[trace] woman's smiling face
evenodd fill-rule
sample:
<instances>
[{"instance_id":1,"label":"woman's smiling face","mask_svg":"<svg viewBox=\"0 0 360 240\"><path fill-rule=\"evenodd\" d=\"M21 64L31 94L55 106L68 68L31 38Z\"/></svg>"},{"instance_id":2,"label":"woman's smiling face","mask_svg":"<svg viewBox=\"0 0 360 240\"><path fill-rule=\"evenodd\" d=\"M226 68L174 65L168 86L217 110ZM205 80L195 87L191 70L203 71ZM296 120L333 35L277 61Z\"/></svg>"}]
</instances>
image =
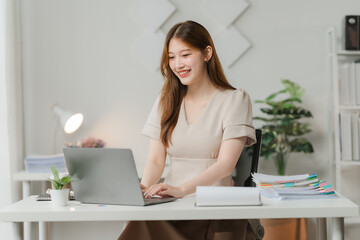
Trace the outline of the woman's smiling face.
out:
<instances>
[{"instance_id":1,"label":"woman's smiling face","mask_svg":"<svg viewBox=\"0 0 360 240\"><path fill-rule=\"evenodd\" d=\"M186 45L180 40L176 38L172 38L169 43L169 50L168 54L169 60L169 65L171 69L174 73L179 79L183 85L187 85L187 86L200 81L205 77L207 73L206 69L205 60L204 56L199 49L193 48Z\"/></svg>"}]
</instances>

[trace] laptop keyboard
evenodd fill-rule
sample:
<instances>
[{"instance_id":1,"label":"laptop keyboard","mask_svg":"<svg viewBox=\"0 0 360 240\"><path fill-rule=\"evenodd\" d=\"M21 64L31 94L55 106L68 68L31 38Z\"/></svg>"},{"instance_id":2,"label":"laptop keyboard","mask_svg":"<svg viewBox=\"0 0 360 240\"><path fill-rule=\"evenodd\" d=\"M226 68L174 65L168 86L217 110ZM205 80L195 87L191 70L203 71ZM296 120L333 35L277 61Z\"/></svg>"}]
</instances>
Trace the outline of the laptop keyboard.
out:
<instances>
[{"instance_id":1,"label":"laptop keyboard","mask_svg":"<svg viewBox=\"0 0 360 240\"><path fill-rule=\"evenodd\" d=\"M49 194L41 194L43 195L38 195L36 199L38 201L51 201L51 195ZM75 196L74 195L70 195L69 200L75 200Z\"/></svg>"},{"instance_id":2,"label":"laptop keyboard","mask_svg":"<svg viewBox=\"0 0 360 240\"><path fill-rule=\"evenodd\" d=\"M144 199L145 205L152 205L160 203L173 201L177 198L146 198Z\"/></svg>"},{"instance_id":3,"label":"laptop keyboard","mask_svg":"<svg viewBox=\"0 0 360 240\"><path fill-rule=\"evenodd\" d=\"M152 205L160 203L173 201L177 199L175 198L165 198L153 197L155 198L150 198L146 199L144 198L145 205ZM44 194L42 195L38 195L36 199L38 201L51 201L51 195L49 194ZM75 200L75 197L73 193L74 192L70 193L70 199L68 200Z\"/></svg>"}]
</instances>

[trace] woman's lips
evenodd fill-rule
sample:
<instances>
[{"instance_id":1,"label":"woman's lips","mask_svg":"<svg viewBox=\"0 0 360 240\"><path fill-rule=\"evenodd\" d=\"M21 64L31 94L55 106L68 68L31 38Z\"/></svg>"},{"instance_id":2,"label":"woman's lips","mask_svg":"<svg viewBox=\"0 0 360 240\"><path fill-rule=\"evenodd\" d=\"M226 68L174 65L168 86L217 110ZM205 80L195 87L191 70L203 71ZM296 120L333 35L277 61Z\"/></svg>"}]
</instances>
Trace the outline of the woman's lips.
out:
<instances>
[{"instance_id":1,"label":"woman's lips","mask_svg":"<svg viewBox=\"0 0 360 240\"><path fill-rule=\"evenodd\" d=\"M179 74L181 78L183 78L189 75L191 70L182 70L184 71L179 71L178 74Z\"/></svg>"}]
</instances>

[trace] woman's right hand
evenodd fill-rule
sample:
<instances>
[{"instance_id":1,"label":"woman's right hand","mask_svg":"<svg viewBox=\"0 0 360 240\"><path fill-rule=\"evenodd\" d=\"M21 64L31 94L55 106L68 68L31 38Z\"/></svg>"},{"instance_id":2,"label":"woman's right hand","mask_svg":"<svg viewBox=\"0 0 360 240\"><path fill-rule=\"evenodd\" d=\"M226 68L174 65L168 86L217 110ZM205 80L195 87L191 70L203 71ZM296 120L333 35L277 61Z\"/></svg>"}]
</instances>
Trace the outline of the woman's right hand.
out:
<instances>
[{"instance_id":1,"label":"woman's right hand","mask_svg":"<svg viewBox=\"0 0 360 240\"><path fill-rule=\"evenodd\" d=\"M162 197L170 197L181 198L185 196L185 190L179 187L174 187L170 185L163 183L158 183L160 184L156 184L148 188L148 190L144 193L145 198L150 198L155 195L158 195Z\"/></svg>"},{"instance_id":2,"label":"woman's right hand","mask_svg":"<svg viewBox=\"0 0 360 240\"><path fill-rule=\"evenodd\" d=\"M144 185L140 183L141 190L143 194L148 190L148 189L149 188Z\"/></svg>"}]
</instances>

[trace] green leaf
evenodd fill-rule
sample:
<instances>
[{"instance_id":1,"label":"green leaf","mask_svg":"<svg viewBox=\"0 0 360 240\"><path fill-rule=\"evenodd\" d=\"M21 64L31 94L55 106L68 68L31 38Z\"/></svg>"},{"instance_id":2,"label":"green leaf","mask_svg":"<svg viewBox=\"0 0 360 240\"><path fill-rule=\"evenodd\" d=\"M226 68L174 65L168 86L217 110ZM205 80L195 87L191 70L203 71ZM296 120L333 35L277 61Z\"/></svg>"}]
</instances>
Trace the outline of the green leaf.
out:
<instances>
[{"instance_id":1,"label":"green leaf","mask_svg":"<svg viewBox=\"0 0 360 240\"><path fill-rule=\"evenodd\" d=\"M282 90L281 90L277 92L272 94L266 98L266 101L269 101L273 99L280 94L285 93L286 93L286 89Z\"/></svg>"},{"instance_id":2,"label":"green leaf","mask_svg":"<svg viewBox=\"0 0 360 240\"><path fill-rule=\"evenodd\" d=\"M282 105L283 106L281 107L286 109L291 107L294 105L291 103L285 103Z\"/></svg>"},{"instance_id":3,"label":"green leaf","mask_svg":"<svg viewBox=\"0 0 360 240\"><path fill-rule=\"evenodd\" d=\"M311 112L302 108L293 105L288 108L261 108L260 111L266 114L271 115L290 115L291 113L291 118L296 119L298 119L302 117L306 117L307 118L312 117L312 116Z\"/></svg>"},{"instance_id":4,"label":"green leaf","mask_svg":"<svg viewBox=\"0 0 360 240\"><path fill-rule=\"evenodd\" d=\"M260 155L265 157L266 160L270 158L275 152L276 151L268 151L266 152L262 151Z\"/></svg>"},{"instance_id":5,"label":"green leaf","mask_svg":"<svg viewBox=\"0 0 360 240\"><path fill-rule=\"evenodd\" d=\"M306 139L304 138L298 138L291 141L290 142L291 149L293 152L297 152L312 153L314 152L312 144Z\"/></svg>"},{"instance_id":6,"label":"green leaf","mask_svg":"<svg viewBox=\"0 0 360 240\"><path fill-rule=\"evenodd\" d=\"M71 176L67 176L63 177L60 179L59 177L59 173L55 166L51 166L52 174L53 172L54 179L49 178L49 180L52 184L54 188L58 190L63 188L67 183L71 182Z\"/></svg>"},{"instance_id":7,"label":"green leaf","mask_svg":"<svg viewBox=\"0 0 360 240\"><path fill-rule=\"evenodd\" d=\"M286 89L293 98L300 98L304 95L305 91L297 84L289 80L283 79L281 80Z\"/></svg>"},{"instance_id":8,"label":"green leaf","mask_svg":"<svg viewBox=\"0 0 360 240\"><path fill-rule=\"evenodd\" d=\"M70 182L71 182L71 176L66 176L62 178L61 181L62 184L65 185Z\"/></svg>"},{"instance_id":9,"label":"green leaf","mask_svg":"<svg viewBox=\"0 0 360 240\"><path fill-rule=\"evenodd\" d=\"M253 120L258 120L266 122L271 122L279 120L277 119L279 118L271 118L267 119L269 118L258 117L254 117Z\"/></svg>"},{"instance_id":10,"label":"green leaf","mask_svg":"<svg viewBox=\"0 0 360 240\"><path fill-rule=\"evenodd\" d=\"M295 97L296 98L290 97L292 98L288 98L278 102L280 106L281 105L282 105L286 103L290 103L293 104L293 102L297 102L300 103L302 102L299 98Z\"/></svg>"},{"instance_id":11,"label":"green leaf","mask_svg":"<svg viewBox=\"0 0 360 240\"><path fill-rule=\"evenodd\" d=\"M55 168L57 167L51 166L51 168L54 178L54 180L59 181L60 180L59 177L59 173L57 169Z\"/></svg>"},{"instance_id":12,"label":"green leaf","mask_svg":"<svg viewBox=\"0 0 360 240\"><path fill-rule=\"evenodd\" d=\"M296 97L294 97L293 100L298 102L301 103L302 103L302 100L300 98Z\"/></svg>"},{"instance_id":13,"label":"green leaf","mask_svg":"<svg viewBox=\"0 0 360 240\"><path fill-rule=\"evenodd\" d=\"M285 119L282 119L282 125L286 125L290 124L291 119L287 118L283 118Z\"/></svg>"},{"instance_id":14,"label":"green leaf","mask_svg":"<svg viewBox=\"0 0 360 240\"><path fill-rule=\"evenodd\" d=\"M285 129L285 133L289 136L300 136L305 134L311 132L311 130L309 127L309 123L302 123L294 121L292 121Z\"/></svg>"},{"instance_id":15,"label":"green leaf","mask_svg":"<svg viewBox=\"0 0 360 240\"><path fill-rule=\"evenodd\" d=\"M51 182L51 183L54 189L58 190L61 189L61 185L58 184L55 180L51 179L48 180Z\"/></svg>"}]
</instances>

